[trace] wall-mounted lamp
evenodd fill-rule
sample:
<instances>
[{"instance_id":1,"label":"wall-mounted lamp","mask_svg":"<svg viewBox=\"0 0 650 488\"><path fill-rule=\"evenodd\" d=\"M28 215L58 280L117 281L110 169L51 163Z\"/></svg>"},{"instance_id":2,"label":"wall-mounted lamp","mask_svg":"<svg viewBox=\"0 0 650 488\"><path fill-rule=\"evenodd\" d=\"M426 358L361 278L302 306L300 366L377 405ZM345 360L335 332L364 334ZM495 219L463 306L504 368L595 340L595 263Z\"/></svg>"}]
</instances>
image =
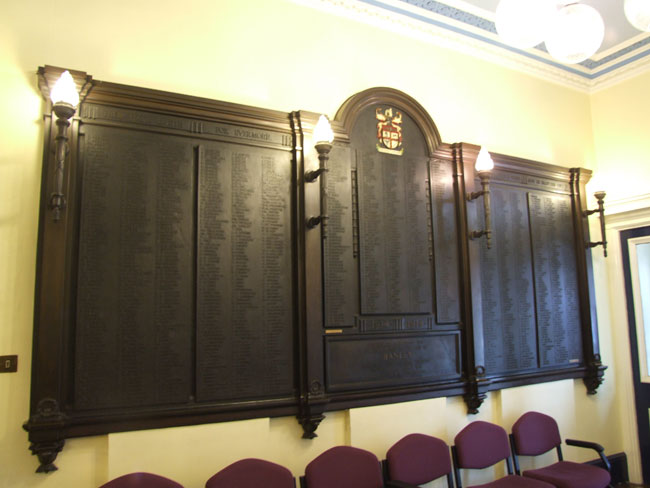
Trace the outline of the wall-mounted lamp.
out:
<instances>
[{"instance_id":1,"label":"wall-mounted lamp","mask_svg":"<svg viewBox=\"0 0 650 488\"><path fill-rule=\"evenodd\" d=\"M486 236L487 249L491 248L491 219L490 196L489 183L492 169L494 168L494 163L489 153L485 148L481 148L476 161L475 167L481 182L482 190L467 194L467 200L472 201L483 195L485 229L478 231L472 231L469 235L470 239L479 238L484 235Z\"/></svg>"},{"instance_id":2,"label":"wall-mounted lamp","mask_svg":"<svg viewBox=\"0 0 650 488\"><path fill-rule=\"evenodd\" d=\"M328 171L327 166L327 162L329 158L329 153L332 147L332 142L334 138L333 132L330 124L327 118L323 115L321 115L314 129L313 138L318 155L319 161L319 168L316 170L312 170L305 173L305 181L310 182L314 181L323 173Z\"/></svg>"},{"instance_id":3,"label":"wall-mounted lamp","mask_svg":"<svg viewBox=\"0 0 650 488\"><path fill-rule=\"evenodd\" d=\"M593 210L586 210L582 213L585 218L595 213L599 213L600 218L601 234L602 240L598 242L590 242L586 244L586 248L592 248L601 245L603 246L604 257L607 257L607 245L605 224L604 207L604 198L606 194L604 191L599 191L594 193L594 197L596 198L598 204L598 208Z\"/></svg>"},{"instance_id":4,"label":"wall-mounted lamp","mask_svg":"<svg viewBox=\"0 0 650 488\"><path fill-rule=\"evenodd\" d=\"M305 182L312 182L320 177L320 215L310 217L307 222L307 227L312 228L320 224L322 238L326 237L327 202L326 187L326 174L328 170L327 165L334 137L332 129L327 117L321 115L314 129L313 137L315 148L318 152L319 166L318 170L312 170L305 173Z\"/></svg>"},{"instance_id":5,"label":"wall-mounted lamp","mask_svg":"<svg viewBox=\"0 0 650 488\"><path fill-rule=\"evenodd\" d=\"M49 206L54 212L54 221L59 221L61 212L66 208L66 200L63 194L64 170L66 157L69 152L67 130L70 125L70 119L75 114L79 101L79 94L74 81L69 71L64 71L54 85L50 93L50 97L52 102L52 109L57 117L56 123L57 127L56 146L55 151L56 157L55 180L55 191L50 195Z\"/></svg>"}]
</instances>

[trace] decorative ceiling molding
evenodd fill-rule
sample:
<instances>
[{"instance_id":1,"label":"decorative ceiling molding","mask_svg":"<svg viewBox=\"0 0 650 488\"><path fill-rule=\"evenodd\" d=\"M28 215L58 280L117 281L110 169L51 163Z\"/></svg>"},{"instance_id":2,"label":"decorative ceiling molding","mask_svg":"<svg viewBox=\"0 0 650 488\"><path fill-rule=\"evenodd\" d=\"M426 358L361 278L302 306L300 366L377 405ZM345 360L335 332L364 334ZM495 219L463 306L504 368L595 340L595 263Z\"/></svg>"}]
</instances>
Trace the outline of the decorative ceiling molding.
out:
<instances>
[{"instance_id":1,"label":"decorative ceiling molding","mask_svg":"<svg viewBox=\"0 0 650 488\"><path fill-rule=\"evenodd\" d=\"M624 45L617 46L577 65L565 65L551 58L542 45L532 49L522 50L503 44L497 35L493 20L482 15L478 9L466 4L468 8L461 9L437 0L294 0L300 3L422 40L556 83L589 93L600 90L650 69L650 34L641 34Z\"/></svg>"}]
</instances>

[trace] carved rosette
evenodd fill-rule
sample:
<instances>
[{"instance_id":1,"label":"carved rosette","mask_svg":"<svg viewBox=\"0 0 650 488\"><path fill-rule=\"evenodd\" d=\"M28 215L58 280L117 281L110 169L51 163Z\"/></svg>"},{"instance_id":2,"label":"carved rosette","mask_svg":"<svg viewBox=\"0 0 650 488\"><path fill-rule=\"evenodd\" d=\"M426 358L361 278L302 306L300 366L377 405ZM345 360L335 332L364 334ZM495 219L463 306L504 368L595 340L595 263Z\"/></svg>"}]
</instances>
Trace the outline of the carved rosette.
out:
<instances>
[{"instance_id":1,"label":"carved rosette","mask_svg":"<svg viewBox=\"0 0 650 488\"><path fill-rule=\"evenodd\" d=\"M59 469L53 464L59 452L63 449L65 442L63 430L65 423L65 416L60 410L58 402L54 399L50 398L45 398L40 401L37 407L36 412L22 427L29 432L30 446L33 455L37 455L40 463L36 471L38 473L49 473Z\"/></svg>"}]
</instances>

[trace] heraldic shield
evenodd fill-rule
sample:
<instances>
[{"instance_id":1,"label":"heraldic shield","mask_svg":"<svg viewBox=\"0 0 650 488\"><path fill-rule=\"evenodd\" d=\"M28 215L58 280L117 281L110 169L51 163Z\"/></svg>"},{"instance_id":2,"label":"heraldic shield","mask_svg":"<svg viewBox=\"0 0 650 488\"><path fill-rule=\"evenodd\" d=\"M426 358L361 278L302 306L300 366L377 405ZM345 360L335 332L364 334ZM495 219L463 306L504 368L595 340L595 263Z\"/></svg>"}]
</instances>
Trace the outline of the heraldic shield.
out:
<instances>
[{"instance_id":1,"label":"heraldic shield","mask_svg":"<svg viewBox=\"0 0 650 488\"><path fill-rule=\"evenodd\" d=\"M377 150L380 152L398 155L403 155L402 134L402 113L398 111L393 112L393 108L384 109L379 106L376 110L377 128Z\"/></svg>"}]
</instances>

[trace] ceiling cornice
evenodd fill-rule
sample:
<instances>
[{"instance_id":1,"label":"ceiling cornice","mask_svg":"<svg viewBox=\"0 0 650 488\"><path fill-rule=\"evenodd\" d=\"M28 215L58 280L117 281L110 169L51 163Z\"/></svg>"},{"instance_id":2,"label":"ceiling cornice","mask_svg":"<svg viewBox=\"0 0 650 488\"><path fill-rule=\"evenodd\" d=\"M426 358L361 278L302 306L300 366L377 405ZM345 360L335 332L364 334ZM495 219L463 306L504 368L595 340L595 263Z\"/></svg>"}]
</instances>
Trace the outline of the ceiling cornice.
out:
<instances>
[{"instance_id":1,"label":"ceiling cornice","mask_svg":"<svg viewBox=\"0 0 650 488\"><path fill-rule=\"evenodd\" d=\"M480 15L479 9L466 8L462 10L445 2L432 0L295 0L304 4L412 37L469 55L555 83L588 93L597 91L639 74L650 69L650 34L641 34L622 46L618 46L577 65L564 65L551 58L545 50L539 47L525 50L514 48L501 42L496 32L493 19Z\"/></svg>"}]
</instances>

